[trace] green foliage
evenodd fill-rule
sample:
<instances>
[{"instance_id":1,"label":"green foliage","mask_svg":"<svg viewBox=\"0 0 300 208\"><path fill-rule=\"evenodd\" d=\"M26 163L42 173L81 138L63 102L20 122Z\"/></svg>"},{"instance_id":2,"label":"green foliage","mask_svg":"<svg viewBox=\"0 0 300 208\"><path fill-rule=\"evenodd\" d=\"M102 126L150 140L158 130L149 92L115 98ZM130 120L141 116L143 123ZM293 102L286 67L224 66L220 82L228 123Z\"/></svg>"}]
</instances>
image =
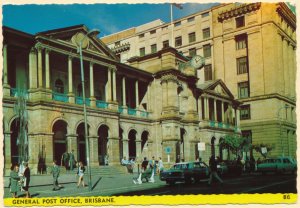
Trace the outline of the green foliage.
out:
<instances>
[{"instance_id":1,"label":"green foliage","mask_svg":"<svg viewBox=\"0 0 300 208\"><path fill-rule=\"evenodd\" d=\"M238 134L227 134L224 138L221 143L223 149L228 149L235 154L238 155L239 152L244 148L247 143L247 139L243 137L242 137Z\"/></svg>"},{"instance_id":2,"label":"green foliage","mask_svg":"<svg viewBox=\"0 0 300 208\"><path fill-rule=\"evenodd\" d=\"M270 144L266 144L262 143L260 144L254 144L252 145L252 149L256 151L257 152L259 152L265 159L267 156L267 155L273 148ZM262 153L262 148L265 147L267 148L267 153Z\"/></svg>"}]
</instances>

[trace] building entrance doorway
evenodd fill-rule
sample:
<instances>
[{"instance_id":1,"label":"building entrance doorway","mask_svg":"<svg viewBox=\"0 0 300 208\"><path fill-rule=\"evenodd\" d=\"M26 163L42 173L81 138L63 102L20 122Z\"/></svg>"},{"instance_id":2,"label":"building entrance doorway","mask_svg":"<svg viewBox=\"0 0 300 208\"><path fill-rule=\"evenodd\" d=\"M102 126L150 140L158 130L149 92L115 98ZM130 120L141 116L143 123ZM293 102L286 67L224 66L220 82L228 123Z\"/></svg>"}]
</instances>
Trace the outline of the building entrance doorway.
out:
<instances>
[{"instance_id":1,"label":"building entrance doorway","mask_svg":"<svg viewBox=\"0 0 300 208\"><path fill-rule=\"evenodd\" d=\"M128 146L129 150L129 159L135 159L136 157L136 136L137 132L135 130L131 130L129 133L128 138L129 138L129 142Z\"/></svg>"},{"instance_id":2,"label":"building entrance doorway","mask_svg":"<svg viewBox=\"0 0 300 208\"><path fill-rule=\"evenodd\" d=\"M77 161L81 161L82 162L86 165L86 147L85 136L84 123L80 123L78 127L77 128L77 132L76 130L77 136L77 147L78 145L77 154ZM89 125L88 128L89 129ZM89 132L89 130L87 131Z\"/></svg>"},{"instance_id":3,"label":"building entrance doorway","mask_svg":"<svg viewBox=\"0 0 300 208\"><path fill-rule=\"evenodd\" d=\"M99 165L106 165L106 162L108 165L108 158L109 160L108 151L108 142L109 130L108 126L104 125L103 125L99 127L98 132L98 151Z\"/></svg>"},{"instance_id":4,"label":"building entrance doorway","mask_svg":"<svg viewBox=\"0 0 300 208\"><path fill-rule=\"evenodd\" d=\"M65 121L59 120L60 121L56 121L54 125L52 130L54 134L53 135L53 159L56 160L58 165L61 165L61 158L63 154L67 149L67 143L66 139L67 131L67 124Z\"/></svg>"}]
</instances>

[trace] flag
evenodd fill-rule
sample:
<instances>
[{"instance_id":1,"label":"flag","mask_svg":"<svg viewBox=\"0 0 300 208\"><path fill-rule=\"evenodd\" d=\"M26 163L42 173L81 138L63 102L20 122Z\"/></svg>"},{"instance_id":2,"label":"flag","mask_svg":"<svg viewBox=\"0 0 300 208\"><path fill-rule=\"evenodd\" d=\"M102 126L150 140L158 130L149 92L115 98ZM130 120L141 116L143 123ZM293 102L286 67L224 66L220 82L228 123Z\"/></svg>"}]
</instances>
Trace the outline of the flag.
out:
<instances>
[{"instance_id":1,"label":"flag","mask_svg":"<svg viewBox=\"0 0 300 208\"><path fill-rule=\"evenodd\" d=\"M180 9L184 9L183 8L182 4L174 3L171 4Z\"/></svg>"}]
</instances>

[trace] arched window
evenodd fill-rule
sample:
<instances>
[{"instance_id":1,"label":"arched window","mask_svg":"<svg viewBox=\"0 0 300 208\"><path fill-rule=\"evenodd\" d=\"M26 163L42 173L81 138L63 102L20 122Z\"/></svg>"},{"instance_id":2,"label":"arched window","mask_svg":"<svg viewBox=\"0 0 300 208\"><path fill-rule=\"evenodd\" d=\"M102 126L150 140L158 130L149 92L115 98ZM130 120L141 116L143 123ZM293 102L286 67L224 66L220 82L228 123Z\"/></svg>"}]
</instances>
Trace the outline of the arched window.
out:
<instances>
[{"instance_id":1,"label":"arched window","mask_svg":"<svg viewBox=\"0 0 300 208\"><path fill-rule=\"evenodd\" d=\"M59 93L64 93L64 84L61 79L57 79L55 82L55 91Z\"/></svg>"}]
</instances>

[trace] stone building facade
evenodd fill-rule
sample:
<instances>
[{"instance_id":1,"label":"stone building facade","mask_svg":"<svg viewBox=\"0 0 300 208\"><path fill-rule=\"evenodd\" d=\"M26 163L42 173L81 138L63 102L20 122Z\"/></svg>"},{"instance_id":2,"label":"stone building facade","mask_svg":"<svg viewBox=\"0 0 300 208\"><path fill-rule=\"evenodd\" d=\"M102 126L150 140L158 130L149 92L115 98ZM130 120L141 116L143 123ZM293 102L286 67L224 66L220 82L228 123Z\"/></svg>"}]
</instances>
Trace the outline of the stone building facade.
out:
<instances>
[{"instance_id":1,"label":"stone building facade","mask_svg":"<svg viewBox=\"0 0 300 208\"><path fill-rule=\"evenodd\" d=\"M83 44L83 61L87 110L88 139L90 148L90 162L92 166L104 165L104 156L109 155L109 165L119 165L122 157L135 158L139 161L144 157L162 157L164 161L175 162L176 158L187 161L194 160L200 155L206 162L211 154L223 156L223 151L219 147L219 142L225 135L239 132L239 102L235 100L233 95L221 79L201 84L197 82L196 70L190 66L180 69L178 63L184 63L188 60L173 48L167 48L146 56L133 58L127 64L121 63L115 55L101 40L89 36ZM12 163L18 162L19 151L17 143L18 131L18 118L14 109L20 88L26 92L27 102L28 124L27 128L29 160L33 172L36 172L41 160L45 161L46 165L51 165L52 161L57 160L60 164L62 153L74 150L76 160L85 162L86 158L84 131L83 102L80 69L80 60L76 44L89 32L85 25L79 25L37 33L33 35L3 26L3 99L2 103L3 113L4 157L5 169L9 169ZM204 151L199 152L197 146L199 142L205 143L206 147ZM171 150L167 153L166 149Z\"/></svg>"},{"instance_id":2,"label":"stone building facade","mask_svg":"<svg viewBox=\"0 0 300 208\"><path fill-rule=\"evenodd\" d=\"M296 92L295 88L296 78L296 17L285 3L253 3L247 4L231 3L218 5L211 8L176 20L171 24L158 20L101 38L120 58L121 62L128 63L131 57L147 55L159 50L173 42L175 48L185 56L202 55L205 59L204 70L197 70L198 83L199 85L218 80L222 80L233 94L234 98L243 103L240 107L240 122L242 134L252 140L252 144L258 145L263 144L272 148L268 156L278 156L282 155L296 157ZM174 39L171 40L173 29Z\"/></svg>"}]
</instances>

